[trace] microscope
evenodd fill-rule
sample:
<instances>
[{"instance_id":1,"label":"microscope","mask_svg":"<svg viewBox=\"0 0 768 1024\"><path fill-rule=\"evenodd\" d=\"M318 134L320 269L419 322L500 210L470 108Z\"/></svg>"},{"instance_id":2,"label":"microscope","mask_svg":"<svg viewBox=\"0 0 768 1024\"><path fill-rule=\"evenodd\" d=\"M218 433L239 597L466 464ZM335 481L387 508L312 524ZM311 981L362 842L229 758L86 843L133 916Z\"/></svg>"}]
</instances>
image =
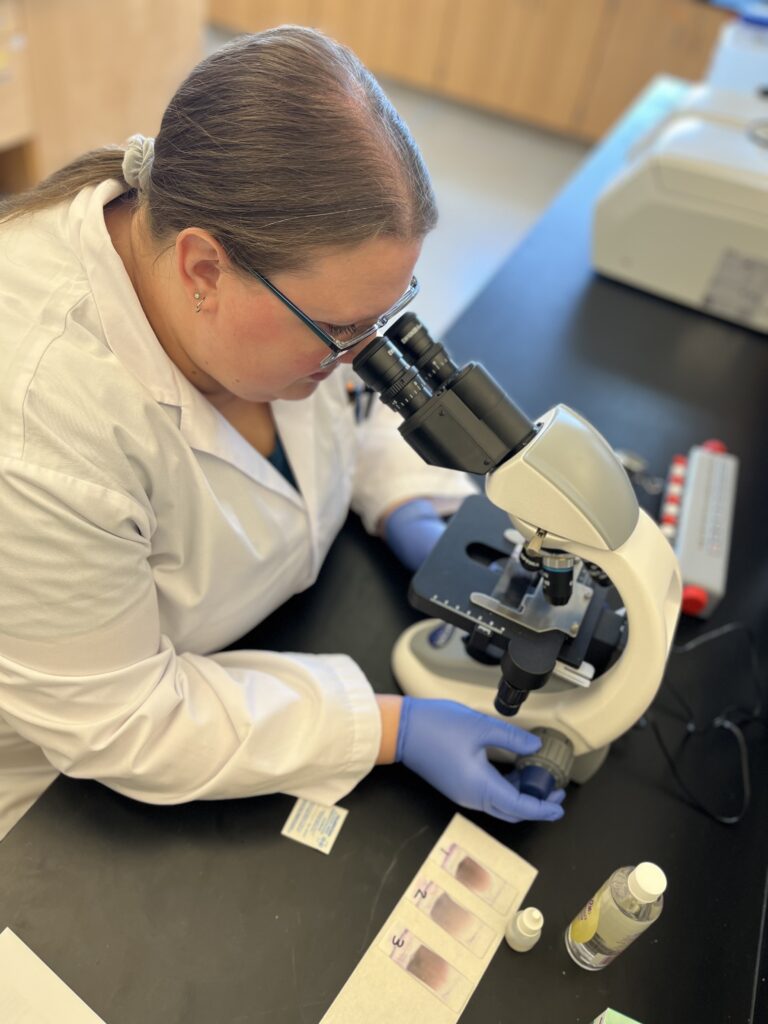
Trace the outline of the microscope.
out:
<instances>
[{"instance_id":1,"label":"microscope","mask_svg":"<svg viewBox=\"0 0 768 1024\"><path fill-rule=\"evenodd\" d=\"M542 737L538 753L517 760L521 790L541 798L569 781L584 782L601 766L611 744L645 713L660 685L680 610L682 587L676 556L655 522L639 507L626 470L604 438L578 412L559 404L532 423L479 363L456 366L443 345L433 340L415 315L407 312L356 357L352 368L381 401L401 416L400 434L427 463L485 477L485 494L467 498L410 584L409 600L415 608L433 617L408 628L393 648L392 669L402 690L410 696L453 699L484 713L515 717L516 723Z\"/></svg>"}]
</instances>

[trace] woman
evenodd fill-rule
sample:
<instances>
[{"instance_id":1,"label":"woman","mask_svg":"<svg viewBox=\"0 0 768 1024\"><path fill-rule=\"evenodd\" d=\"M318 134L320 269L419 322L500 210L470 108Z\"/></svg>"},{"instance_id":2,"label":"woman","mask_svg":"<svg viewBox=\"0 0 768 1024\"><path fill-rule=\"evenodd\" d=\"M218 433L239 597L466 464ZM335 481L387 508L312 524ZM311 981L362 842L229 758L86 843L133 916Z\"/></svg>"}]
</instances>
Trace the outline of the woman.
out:
<instances>
[{"instance_id":1,"label":"woman","mask_svg":"<svg viewBox=\"0 0 768 1024\"><path fill-rule=\"evenodd\" d=\"M159 136L87 154L26 194L5 203L0 234L2 337L0 344L0 550L4 569L0 600L0 833L4 834L59 772L97 780L133 798L160 804L282 791L331 804L345 794L376 764L401 760L454 800L510 820L560 817L562 792L546 803L522 795L486 761L487 745L531 753L539 741L526 732L449 702L375 697L360 669L347 657L222 650L313 580L351 505L371 532L381 531L408 565L416 567L442 530L437 507L455 506L473 488L463 476L426 466L402 441L384 407L356 426L345 386L348 365L385 319L397 314L417 291L413 272L424 237L437 220L433 195L418 150L378 86L350 52L312 30L288 27L237 40L202 62L182 85L166 110Z\"/></svg>"}]
</instances>

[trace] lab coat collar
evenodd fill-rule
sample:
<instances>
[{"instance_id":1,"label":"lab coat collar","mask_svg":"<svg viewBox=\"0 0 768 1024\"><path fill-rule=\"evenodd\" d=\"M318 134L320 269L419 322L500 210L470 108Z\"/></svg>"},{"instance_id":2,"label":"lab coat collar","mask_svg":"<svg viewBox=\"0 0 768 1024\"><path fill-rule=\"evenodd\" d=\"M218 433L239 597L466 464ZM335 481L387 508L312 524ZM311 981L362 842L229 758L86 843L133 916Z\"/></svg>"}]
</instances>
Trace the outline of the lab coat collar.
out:
<instances>
[{"instance_id":1,"label":"lab coat collar","mask_svg":"<svg viewBox=\"0 0 768 1024\"><path fill-rule=\"evenodd\" d=\"M107 344L118 360L175 419L182 434L192 448L227 461L260 484L282 494L293 503L304 506L302 496L267 459L255 450L185 377L168 356L151 328L122 260L114 248L104 220L104 207L125 191L125 186L116 180L108 180L79 194L71 208L72 243L80 250L82 264L88 276ZM276 414L276 422L298 483L303 486L303 477L311 469L302 458L303 445L292 443L281 428L281 416ZM295 423L289 432L296 441L311 424L307 418L306 424ZM310 409L302 409L298 416L299 422L310 415Z\"/></svg>"}]
</instances>

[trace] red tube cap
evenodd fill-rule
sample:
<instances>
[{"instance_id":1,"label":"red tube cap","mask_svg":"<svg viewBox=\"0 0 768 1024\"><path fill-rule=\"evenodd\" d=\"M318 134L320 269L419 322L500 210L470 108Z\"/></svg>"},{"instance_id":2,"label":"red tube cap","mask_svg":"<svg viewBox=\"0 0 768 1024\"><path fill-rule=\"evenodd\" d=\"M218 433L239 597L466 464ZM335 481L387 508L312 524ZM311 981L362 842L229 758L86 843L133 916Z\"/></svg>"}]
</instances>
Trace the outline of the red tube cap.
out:
<instances>
[{"instance_id":1,"label":"red tube cap","mask_svg":"<svg viewBox=\"0 0 768 1024\"><path fill-rule=\"evenodd\" d=\"M694 616L700 615L706 608L709 602L709 593L702 587L690 584L683 587L682 604L682 612L687 615Z\"/></svg>"}]
</instances>

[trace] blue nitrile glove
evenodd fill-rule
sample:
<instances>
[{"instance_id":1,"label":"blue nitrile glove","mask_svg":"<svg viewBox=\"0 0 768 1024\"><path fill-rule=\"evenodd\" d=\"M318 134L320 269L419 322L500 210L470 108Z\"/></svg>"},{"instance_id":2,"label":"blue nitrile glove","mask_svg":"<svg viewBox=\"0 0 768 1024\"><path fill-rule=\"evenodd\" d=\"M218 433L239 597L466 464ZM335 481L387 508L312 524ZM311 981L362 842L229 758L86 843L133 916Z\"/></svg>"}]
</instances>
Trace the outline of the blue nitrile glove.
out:
<instances>
[{"instance_id":1,"label":"blue nitrile glove","mask_svg":"<svg viewBox=\"0 0 768 1024\"><path fill-rule=\"evenodd\" d=\"M521 755L534 753L540 746L540 738L512 724L474 711L461 704L446 700L407 698L403 700L395 757L445 795L463 807L482 811L509 822L518 822L525 819L555 821L564 815L560 805L565 795L562 789L554 791L545 801L520 793L515 784L520 775L515 771L504 777L487 759L486 747L501 748Z\"/></svg>"},{"instance_id":2,"label":"blue nitrile glove","mask_svg":"<svg viewBox=\"0 0 768 1024\"><path fill-rule=\"evenodd\" d=\"M438 541L445 529L445 524L429 500L420 498L412 500L396 508L386 519L384 525L384 536L388 545L402 563L414 573L421 565Z\"/></svg>"}]
</instances>

